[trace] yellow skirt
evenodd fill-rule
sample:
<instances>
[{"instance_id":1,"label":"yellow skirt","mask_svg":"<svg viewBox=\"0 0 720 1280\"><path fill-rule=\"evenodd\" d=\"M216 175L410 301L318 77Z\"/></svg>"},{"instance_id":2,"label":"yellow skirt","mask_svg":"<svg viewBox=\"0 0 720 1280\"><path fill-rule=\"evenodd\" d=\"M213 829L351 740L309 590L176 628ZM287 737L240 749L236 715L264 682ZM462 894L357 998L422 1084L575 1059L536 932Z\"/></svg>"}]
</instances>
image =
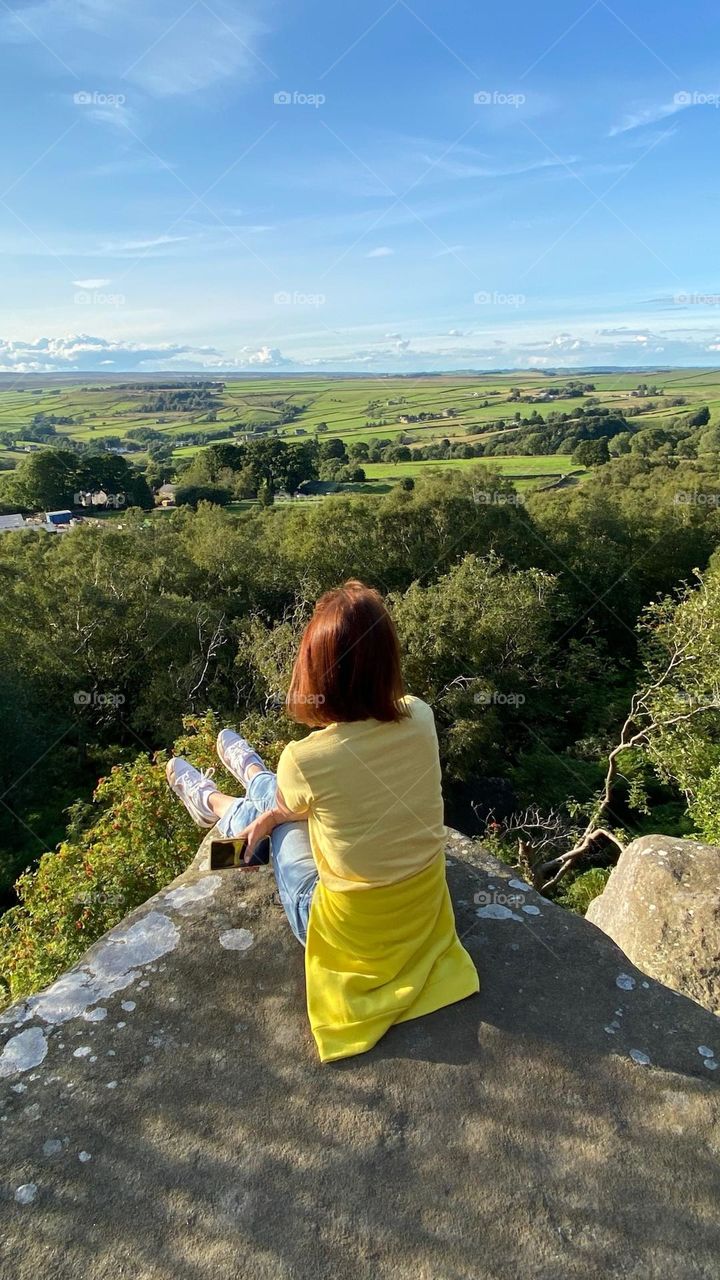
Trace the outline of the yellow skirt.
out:
<instances>
[{"instance_id":1,"label":"yellow skirt","mask_svg":"<svg viewBox=\"0 0 720 1280\"><path fill-rule=\"evenodd\" d=\"M425 1015L479 991L479 978L473 962L457 936L454 915L446 880L444 854L417 875L391 885L344 892L330 891L319 882L314 892L310 913L305 959L308 1015L322 1063L365 1052L374 1046L391 1025Z\"/></svg>"}]
</instances>

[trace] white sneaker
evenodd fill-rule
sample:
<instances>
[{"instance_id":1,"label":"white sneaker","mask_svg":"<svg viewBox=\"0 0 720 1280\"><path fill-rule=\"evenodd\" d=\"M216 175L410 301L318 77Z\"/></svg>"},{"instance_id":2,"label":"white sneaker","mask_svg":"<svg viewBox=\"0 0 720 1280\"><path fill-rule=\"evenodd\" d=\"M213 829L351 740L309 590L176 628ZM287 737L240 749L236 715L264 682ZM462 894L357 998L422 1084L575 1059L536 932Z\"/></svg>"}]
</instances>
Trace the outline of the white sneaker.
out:
<instances>
[{"instance_id":1,"label":"white sneaker","mask_svg":"<svg viewBox=\"0 0 720 1280\"><path fill-rule=\"evenodd\" d=\"M174 792L182 801L193 819L199 826L206 829L214 826L218 819L208 803L209 796L218 790L212 779L213 769L203 772L198 770L182 757L173 757L168 763L166 770L167 781Z\"/></svg>"},{"instance_id":2,"label":"white sneaker","mask_svg":"<svg viewBox=\"0 0 720 1280\"><path fill-rule=\"evenodd\" d=\"M243 786L247 788L246 775L249 765L256 765L265 770L264 762L247 740L233 730L225 729L220 732L217 738L216 745L217 753L223 765Z\"/></svg>"}]
</instances>

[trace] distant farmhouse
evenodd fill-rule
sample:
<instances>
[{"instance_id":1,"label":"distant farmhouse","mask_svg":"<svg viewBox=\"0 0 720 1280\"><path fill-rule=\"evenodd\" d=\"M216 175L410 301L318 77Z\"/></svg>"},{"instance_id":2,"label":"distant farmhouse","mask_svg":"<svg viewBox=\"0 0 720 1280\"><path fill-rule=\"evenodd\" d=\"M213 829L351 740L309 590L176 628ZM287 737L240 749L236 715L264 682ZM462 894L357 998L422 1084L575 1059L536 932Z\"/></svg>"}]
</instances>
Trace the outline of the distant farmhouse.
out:
<instances>
[{"instance_id":1,"label":"distant farmhouse","mask_svg":"<svg viewBox=\"0 0 720 1280\"><path fill-rule=\"evenodd\" d=\"M156 496L159 506L167 507L175 505L176 485L169 483L165 483L158 488Z\"/></svg>"},{"instance_id":2,"label":"distant farmhouse","mask_svg":"<svg viewBox=\"0 0 720 1280\"><path fill-rule=\"evenodd\" d=\"M446 407L441 412L427 411L423 411L417 414L405 413L400 414L398 418L399 422L405 424L433 421L443 418L453 418L457 416L457 410L453 407Z\"/></svg>"}]
</instances>

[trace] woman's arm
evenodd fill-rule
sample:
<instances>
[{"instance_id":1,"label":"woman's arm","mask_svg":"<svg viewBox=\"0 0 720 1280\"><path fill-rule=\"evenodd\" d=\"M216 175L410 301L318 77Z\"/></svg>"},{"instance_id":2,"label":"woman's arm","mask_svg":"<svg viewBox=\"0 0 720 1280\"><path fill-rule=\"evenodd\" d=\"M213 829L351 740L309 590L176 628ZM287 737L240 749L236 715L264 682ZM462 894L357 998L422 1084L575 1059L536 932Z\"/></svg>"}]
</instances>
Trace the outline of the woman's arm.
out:
<instances>
[{"instance_id":1,"label":"woman's arm","mask_svg":"<svg viewBox=\"0 0 720 1280\"><path fill-rule=\"evenodd\" d=\"M275 804L273 808L260 814L249 826L239 833L238 838L247 840L247 845L244 856L244 862L249 862L256 846L263 840L269 836L276 826L289 822L306 820L307 814L295 813L286 806L279 788L276 792Z\"/></svg>"}]
</instances>

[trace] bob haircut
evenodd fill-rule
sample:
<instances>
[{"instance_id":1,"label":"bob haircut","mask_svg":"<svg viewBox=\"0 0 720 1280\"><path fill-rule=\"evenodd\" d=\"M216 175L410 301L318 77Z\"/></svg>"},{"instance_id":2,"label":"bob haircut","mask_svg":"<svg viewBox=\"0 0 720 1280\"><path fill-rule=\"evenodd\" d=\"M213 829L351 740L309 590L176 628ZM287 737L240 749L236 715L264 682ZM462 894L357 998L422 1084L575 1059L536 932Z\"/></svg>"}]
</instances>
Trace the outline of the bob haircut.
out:
<instances>
[{"instance_id":1,"label":"bob haircut","mask_svg":"<svg viewBox=\"0 0 720 1280\"><path fill-rule=\"evenodd\" d=\"M328 592L319 599L303 635L295 662L286 704L289 714L296 722L318 728L334 722L351 722L372 718L386 722L399 721L408 714L401 702L404 692L401 670L399 643L395 626L379 593L356 580L349 580L343 586Z\"/></svg>"}]
</instances>

